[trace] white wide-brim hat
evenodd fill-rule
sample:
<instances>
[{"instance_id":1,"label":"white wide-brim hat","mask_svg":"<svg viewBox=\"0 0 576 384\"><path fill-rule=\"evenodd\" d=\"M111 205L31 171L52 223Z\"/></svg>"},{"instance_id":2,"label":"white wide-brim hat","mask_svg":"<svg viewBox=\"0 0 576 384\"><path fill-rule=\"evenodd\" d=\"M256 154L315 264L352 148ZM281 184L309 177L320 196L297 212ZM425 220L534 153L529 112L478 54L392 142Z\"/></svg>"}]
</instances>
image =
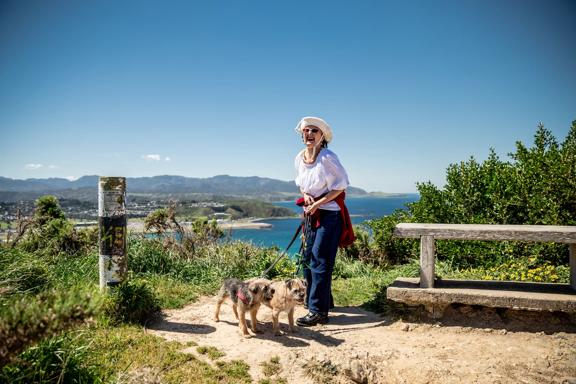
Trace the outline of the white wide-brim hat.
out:
<instances>
[{"instance_id":1,"label":"white wide-brim hat","mask_svg":"<svg viewBox=\"0 0 576 384\"><path fill-rule=\"evenodd\" d=\"M317 127L322 131L324 138L327 142L331 142L333 135L332 130L328 123L326 123L323 119L316 117L303 117L299 122L295 129L298 133L302 134L302 130L307 126L313 126Z\"/></svg>"}]
</instances>

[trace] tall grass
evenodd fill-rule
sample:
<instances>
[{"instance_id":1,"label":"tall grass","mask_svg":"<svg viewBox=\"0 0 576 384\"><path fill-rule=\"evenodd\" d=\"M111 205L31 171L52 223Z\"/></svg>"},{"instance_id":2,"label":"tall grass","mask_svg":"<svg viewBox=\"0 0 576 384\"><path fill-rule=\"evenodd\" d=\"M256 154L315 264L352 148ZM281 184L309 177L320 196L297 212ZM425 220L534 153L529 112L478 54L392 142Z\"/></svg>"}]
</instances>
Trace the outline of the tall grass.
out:
<instances>
[{"instance_id":1,"label":"tall grass","mask_svg":"<svg viewBox=\"0 0 576 384\"><path fill-rule=\"evenodd\" d=\"M45 290L51 285L52 281L51 272L47 262L33 254L14 249L0 248L0 292L4 295L10 294L35 293Z\"/></svg>"},{"instance_id":2,"label":"tall grass","mask_svg":"<svg viewBox=\"0 0 576 384\"><path fill-rule=\"evenodd\" d=\"M128 268L137 275L165 275L182 281L200 285L207 284L229 277L236 277L241 279L259 276L267 269L278 256L277 250L273 248L261 248L241 242L216 243L197 248L194 252L183 253L172 250L166 250L159 239L135 239L130 242ZM279 276L284 277L295 271L295 265L287 258L282 258L270 272L272 277Z\"/></svg>"},{"instance_id":3,"label":"tall grass","mask_svg":"<svg viewBox=\"0 0 576 384\"><path fill-rule=\"evenodd\" d=\"M38 295L19 295L0 301L0 366L5 364L11 360L21 351L42 339L59 334L60 332L76 325L88 322L99 312L102 302L102 298L97 291L78 288L74 288L65 293L53 289Z\"/></svg>"},{"instance_id":4,"label":"tall grass","mask_svg":"<svg viewBox=\"0 0 576 384\"><path fill-rule=\"evenodd\" d=\"M56 336L43 341L29 348L19 356L18 363L5 366L0 372L0 382L17 384L34 383L98 383L103 381L97 366L85 364L90 352L88 346L79 341L76 333L69 333Z\"/></svg>"},{"instance_id":5,"label":"tall grass","mask_svg":"<svg viewBox=\"0 0 576 384\"><path fill-rule=\"evenodd\" d=\"M160 307L156 297L146 282L128 280L111 289L106 301L105 308L106 315L115 323L131 323L144 324L147 320L160 311Z\"/></svg>"}]
</instances>

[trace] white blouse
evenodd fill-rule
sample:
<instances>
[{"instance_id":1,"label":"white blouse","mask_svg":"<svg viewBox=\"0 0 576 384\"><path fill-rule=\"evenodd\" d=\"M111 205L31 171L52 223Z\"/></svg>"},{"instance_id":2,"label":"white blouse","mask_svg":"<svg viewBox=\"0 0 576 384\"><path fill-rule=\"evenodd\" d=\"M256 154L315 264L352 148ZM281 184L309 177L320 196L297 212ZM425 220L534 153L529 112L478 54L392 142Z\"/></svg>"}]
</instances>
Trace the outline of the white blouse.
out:
<instances>
[{"instance_id":1,"label":"white blouse","mask_svg":"<svg viewBox=\"0 0 576 384\"><path fill-rule=\"evenodd\" d=\"M295 161L296 176L295 183L302 191L315 197L319 196L333 190L345 190L349 185L348 175L335 153L326 148L322 148L316 160L313 164L306 164L304 161L304 149L296 156ZM321 209L336 211L341 210L336 202L331 201L320 206Z\"/></svg>"}]
</instances>

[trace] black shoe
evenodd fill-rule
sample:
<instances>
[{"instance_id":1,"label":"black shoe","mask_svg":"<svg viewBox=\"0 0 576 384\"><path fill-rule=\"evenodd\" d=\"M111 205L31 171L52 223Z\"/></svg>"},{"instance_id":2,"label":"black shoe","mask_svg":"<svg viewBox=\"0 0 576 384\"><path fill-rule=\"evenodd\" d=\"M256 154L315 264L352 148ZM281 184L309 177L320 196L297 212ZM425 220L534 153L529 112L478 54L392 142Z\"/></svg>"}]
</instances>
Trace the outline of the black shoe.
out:
<instances>
[{"instance_id":1,"label":"black shoe","mask_svg":"<svg viewBox=\"0 0 576 384\"><path fill-rule=\"evenodd\" d=\"M322 315L317 313L309 312L306 316L299 318L298 318L296 322L298 326L307 327L314 326L318 324L324 324L328 323L328 316L326 315Z\"/></svg>"}]
</instances>

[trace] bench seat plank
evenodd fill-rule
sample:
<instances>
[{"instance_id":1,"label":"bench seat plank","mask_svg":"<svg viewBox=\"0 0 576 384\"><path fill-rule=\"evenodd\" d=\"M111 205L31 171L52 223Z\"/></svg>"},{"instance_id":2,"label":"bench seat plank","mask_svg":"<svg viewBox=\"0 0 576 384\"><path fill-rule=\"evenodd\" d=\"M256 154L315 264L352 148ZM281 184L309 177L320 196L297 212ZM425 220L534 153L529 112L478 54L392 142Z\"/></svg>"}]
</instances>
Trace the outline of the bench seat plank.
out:
<instances>
[{"instance_id":1,"label":"bench seat plank","mask_svg":"<svg viewBox=\"0 0 576 384\"><path fill-rule=\"evenodd\" d=\"M576 243L576 226L523 225L504 225L482 224L436 224L414 223L398 223L395 228L393 236L403 238L419 238L423 236L432 236L436 239L471 240L504 240L527 241L541 242Z\"/></svg>"}]
</instances>

